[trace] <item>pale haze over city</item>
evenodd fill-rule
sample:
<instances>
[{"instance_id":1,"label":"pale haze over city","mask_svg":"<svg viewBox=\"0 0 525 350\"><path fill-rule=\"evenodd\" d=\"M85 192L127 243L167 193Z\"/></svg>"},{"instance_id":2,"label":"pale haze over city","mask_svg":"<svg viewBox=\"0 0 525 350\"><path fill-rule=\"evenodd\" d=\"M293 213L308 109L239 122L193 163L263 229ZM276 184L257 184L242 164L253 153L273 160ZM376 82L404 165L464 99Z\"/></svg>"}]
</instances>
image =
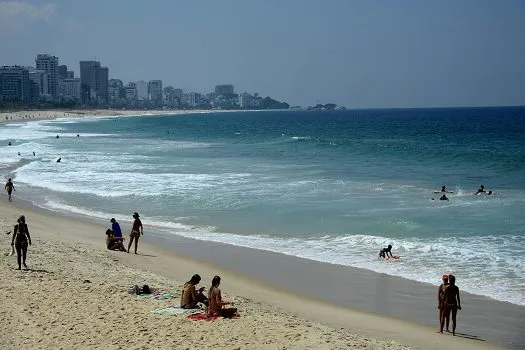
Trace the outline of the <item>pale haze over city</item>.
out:
<instances>
[{"instance_id":1,"label":"pale haze over city","mask_svg":"<svg viewBox=\"0 0 525 350\"><path fill-rule=\"evenodd\" d=\"M34 65L38 53L54 54L78 76L80 60L95 60L109 68L109 77L127 81L162 79L164 84L190 91L210 92L216 84L234 84L236 92L257 93L296 105L305 106L331 102L350 108L379 108L469 106L525 105L525 2L520 0L492 1L405 1L293 0L158 1L4 1L0 2L0 65Z\"/></svg>"}]
</instances>

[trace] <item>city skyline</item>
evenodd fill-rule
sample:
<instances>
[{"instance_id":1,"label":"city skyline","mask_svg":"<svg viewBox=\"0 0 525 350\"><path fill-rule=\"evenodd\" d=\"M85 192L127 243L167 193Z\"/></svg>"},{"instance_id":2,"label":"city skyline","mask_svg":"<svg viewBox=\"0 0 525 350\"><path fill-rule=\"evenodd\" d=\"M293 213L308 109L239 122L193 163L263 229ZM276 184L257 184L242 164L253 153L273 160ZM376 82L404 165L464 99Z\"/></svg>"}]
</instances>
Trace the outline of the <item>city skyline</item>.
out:
<instances>
[{"instance_id":1,"label":"city skyline","mask_svg":"<svg viewBox=\"0 0 525 350\"><path fill-rule=\"evenodd\" d=\"M525 105L525 44L521 36L525 29L525 3L518 1L495 3L487 1L442 2L438 4L409 1L389 2L348 2L335 0L325 4L307 0L300 2L284 2L270 1L249 3L232 0L219 3L207 1L192 3L158 1L154 7L131 1L106 3L98 1L71 4L65 1L27 2L0 1L0 45L2 49L2 65L33 65L35 53L49 53L56 56L79 76L78 60L102 61L109 70L109 77L129 81L161 79L167 84L189 91L206 91L216 84L232 83L238 91L258 92L295 105L311 105L331 102L351 108L441 107L509 105Z\"/></svg>"}]
</instances>

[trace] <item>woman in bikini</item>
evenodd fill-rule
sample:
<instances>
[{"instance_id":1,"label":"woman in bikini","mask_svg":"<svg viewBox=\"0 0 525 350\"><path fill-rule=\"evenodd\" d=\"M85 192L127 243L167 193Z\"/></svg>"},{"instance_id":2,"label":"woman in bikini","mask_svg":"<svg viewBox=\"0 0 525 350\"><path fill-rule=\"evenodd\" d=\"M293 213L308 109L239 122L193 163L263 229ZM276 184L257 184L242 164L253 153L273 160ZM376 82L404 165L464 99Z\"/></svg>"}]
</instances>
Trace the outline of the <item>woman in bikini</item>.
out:
<instances>
[{"instance_id":1,"label":"woman in bikini","mask_svg":"<svg viewBox=\"0 0 525 350\"><path fill-rule=\"evenodd\" d=\"M220 276L214 276L212 280L212 285L209 291L209 297L208 295L209 303L209 308L208 312L210 316L221 316L227 318L231 318L237 314L237 308L223 308L223 306L228 305L232 305L234 302L227 302L222 300L221 291L219 287L221 280Z\"/></svg>"},{"instance_id":2,"label":"woman in bikini","mask_svg":"<svg viewBox=\"0 0 525 350\"><path fill-rule=\"evenodd\" d=\"M135 241L135 254L137 254L138 241L141 234L142 236L143 234L143 228L140 218L139 220L139 215L136 211L133 215L134 220L132 229L130 235L130 243L129 241L127 252L129 253L133 241Z\"/></svg>"},{"instance_id":3,"label":"woman in bikini","mask_svg":"<svg viewBox=\"0 0 525 350\"><path fill-rule=\"evenodd\" d=\"M25 216L21 215L17 221L19 223L14 226L14 231L11 245L15 247L17 254L18 270L21 270L21 266L23 263L24 268L27 269L26 260L28 245L31 246L31 238L29 232L28 227L25 221Z\"/></svg>"}]
</instances>

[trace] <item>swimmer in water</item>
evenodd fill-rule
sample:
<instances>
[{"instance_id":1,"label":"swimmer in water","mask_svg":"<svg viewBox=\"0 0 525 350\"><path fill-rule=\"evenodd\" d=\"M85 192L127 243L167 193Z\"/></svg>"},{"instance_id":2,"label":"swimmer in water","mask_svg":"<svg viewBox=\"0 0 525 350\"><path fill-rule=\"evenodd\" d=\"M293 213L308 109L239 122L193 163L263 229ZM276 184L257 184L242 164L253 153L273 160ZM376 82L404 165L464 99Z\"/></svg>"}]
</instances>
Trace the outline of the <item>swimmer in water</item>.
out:
<instances>
[{"instance_id":1,"label":"swimmer in water","mask_svg":"<svg viewBox=\"0 0 525 350\"><path fill-rule=\"evenodd\" d=\"M485 185L480 185L480 187L475 194L476 195L480 194L485 193L484 186Z\"/></svg>"},{"instance_id":2,"label":"swimmer in water","mask_svg":"<svg viewBox=\"0 0 525 350\"><path fill-rule=\"evenodd\" d=\"M61 162L61 158L58 158L56 162L59 163Z\"/></svg>"},{"instance_id":3,"label":"swimmer in water","mask_svg":"<svg viewBox=\"0 0 525 350\"><path fill-rule=\"evenodd\" d=\"M440 198L440 200L444 200L448 201L449 200L444 193Z\"/></svg>"}]
</instances>

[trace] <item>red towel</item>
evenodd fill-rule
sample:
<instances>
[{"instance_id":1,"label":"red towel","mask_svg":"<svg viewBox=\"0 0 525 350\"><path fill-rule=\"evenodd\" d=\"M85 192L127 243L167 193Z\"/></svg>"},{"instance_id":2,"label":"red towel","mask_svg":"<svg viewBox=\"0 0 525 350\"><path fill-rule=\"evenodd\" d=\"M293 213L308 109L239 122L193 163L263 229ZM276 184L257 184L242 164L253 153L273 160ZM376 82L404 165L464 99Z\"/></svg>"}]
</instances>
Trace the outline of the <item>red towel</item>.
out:
<instances>
[{"instance_id":1,"label":"red towel","mask_svg":"<svg viewBox=\"0 0 525 350\"><path fill-rule=\"evenodd\" d=\"M197 320L212 321L217 319L219 317L217 316L211 316L206 313L207 312L202 312L200 313L199 313L188 315L188 319L193 320Z\"/></svg>"}]
</instances>

